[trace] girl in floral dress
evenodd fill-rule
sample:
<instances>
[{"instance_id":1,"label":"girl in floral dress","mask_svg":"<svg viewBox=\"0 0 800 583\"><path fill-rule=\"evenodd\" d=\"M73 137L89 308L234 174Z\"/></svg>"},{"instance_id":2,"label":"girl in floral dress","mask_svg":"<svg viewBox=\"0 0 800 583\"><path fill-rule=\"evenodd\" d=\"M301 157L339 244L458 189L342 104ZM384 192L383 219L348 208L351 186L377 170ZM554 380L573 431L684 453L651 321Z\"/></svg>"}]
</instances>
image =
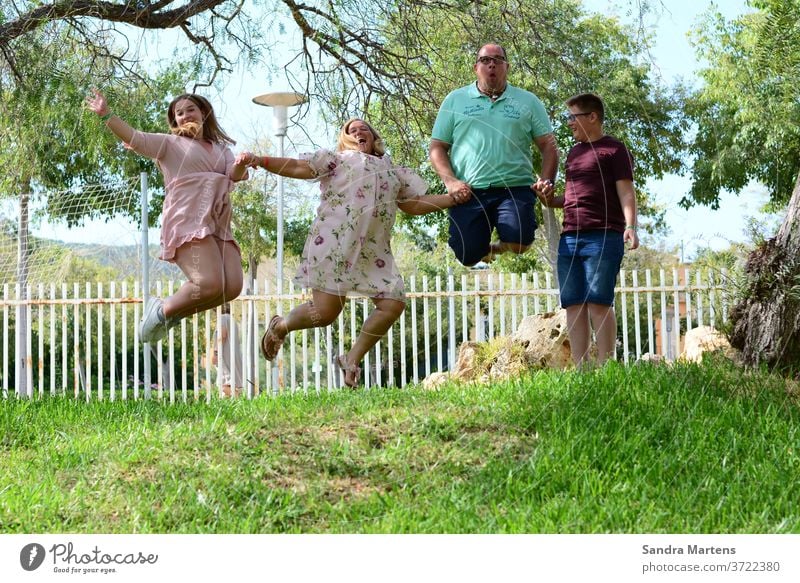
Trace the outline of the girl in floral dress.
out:
<instances>
[{"instance_id":1,"label":"girl in floral dress","mask_svg":"<svg viewBox=\"0 0 800 583\"><path fill-rule=\"evenodd\" d=\"M470 195L459 194L460 201L446 194L424 196L428 186L418 175L406 168L394 165L385 153L382 141L377 132L362 119L350 119L341 129L336 152L321 150L300 159L261 157L245 151L236 160L290 178L319 180L322 200L304 247L303 257L295 278L296 284L312 290L312 301L297 307L284 317L274 315L261 342L262 353L269 361L275 357L289 332L330 325L343 309L348 293L361 294L371 297L375 307L348 353L335 357L335 363L344 373L346 386L357 387L361 371L359 364L364 355L383 337L405 308L404 285L391 252L390 239L397 208L409 214L420 215L445 209L466 201Z\"/></svg>"}]
</instances>

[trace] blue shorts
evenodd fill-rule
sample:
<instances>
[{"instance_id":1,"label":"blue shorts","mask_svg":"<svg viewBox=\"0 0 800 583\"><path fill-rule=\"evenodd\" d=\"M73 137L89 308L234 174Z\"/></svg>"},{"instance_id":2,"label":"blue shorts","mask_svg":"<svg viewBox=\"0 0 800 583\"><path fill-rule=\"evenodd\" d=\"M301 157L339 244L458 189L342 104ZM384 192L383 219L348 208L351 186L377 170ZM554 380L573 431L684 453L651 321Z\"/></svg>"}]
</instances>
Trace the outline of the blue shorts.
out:
<instances>
[{"instance_id":1,"label":"blue shorts","mask_svg":"<svg viewBox=\"0 0 800 583\"><path fill-rule=\"evenodd\" d=\"M528 185L505 188L474 189L472 198L467 202L450 208L449 244L459 261L464 265L471 266L480 261L489 253L491 240L492 230L496 228L500 242L514 243L526 246L533 242L537 225L535 211L536 197Z\"/></svg>"},{"instance_id":2,"label":"blue shorts","mask_svg":"<svg viewBox=\"0 0 800 583\"><path fill-rule=\"evenodd\" d=\"M561 305L564 309L569 306L590 303L609 306L614 305L614 289L624 253L623 233L611 230L592 230L586 231L563 233L559 243L557 264Z\"/></svg>"}]
</instances>

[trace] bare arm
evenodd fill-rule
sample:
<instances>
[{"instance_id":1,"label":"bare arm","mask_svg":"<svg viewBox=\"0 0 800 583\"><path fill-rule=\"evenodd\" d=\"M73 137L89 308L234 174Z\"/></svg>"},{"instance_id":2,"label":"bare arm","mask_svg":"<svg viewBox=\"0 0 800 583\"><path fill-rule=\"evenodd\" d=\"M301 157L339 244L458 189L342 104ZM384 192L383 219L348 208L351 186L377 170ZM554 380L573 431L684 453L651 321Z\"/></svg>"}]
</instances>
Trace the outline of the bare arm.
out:
<instances>
[{"instance_id":1,"label":"bare arm","mask_svg":"<svg viewBox=\"0 0 800 583\"><path fill-rule=\"evenodd\" d=\"M257 156L249 152L242 152L236 158L235 162L247 166L263 168L272 173L290 178L303 179L312 179L318 177L306 160L287 158L280 158L261 156Z\"/></svg>"},{"instance_id":2,"label":"bare arm","mask_svg":"<svg viewBox=\"0 0 800 583\"><path fill-rule=\"evenodd\" d=\"M88 108L99 116L105 119L106 126L122 141L127 144L130 144L133 138L135 130L123 120L117 116L112 114L108 106L106 99L103 94L96 89L92 89L93 96L87 97L86 104Z\"/></svg>"},{"instance_id":3,"label":"bare arm","mask_svg":"<svg viewBox=\"0 0 800 583\"><path fill-rule=\"evenodd\" d=\"M451 164L449 156L450 144L432 138L429 151L429 158L434 169L442 180L447 190L448 194L461 193L471 193L471 186L457 178L454 173Z\"/></svg>"},{"instance_id":4,"label":"bare arm","mask_svg":"<svg viewBox=\"0 0 800 583\"><path fill-rule=\"evenodd\" d=\"M542 156L542 162L541 179L549 179L554 182L557 174L559 158L559 153L554 135L551 133L537 137L534 141Z\"/></svg>"},{"instance_id":5,"label":"bare arm","mask_svg":"<svg viewBox=\"0 0 800 583\"><path fill-rule=\"evenodd\" d=\"M636 249L639 245L639 240L637 230L637 205L635 189L632 180L616 180L616 186L620 202L625 218L626 227L624 233L624 241L630 243L630 249Z\"/></svg>"},{"instance_id":6,"label":"bare arm","mask_svg":"<svg viewBox=\"0 0 800 583\"><path fill-rule=\"evenodd\" d=\"M441 195L431 195L417 196L398 203L398 207L404 212L411 215L422 215L447 209L456 206L457 202L450 194L443 194Z\"/></svg>"},{"instance_id":7,"label":"bare arm","mask_svg":"<svg viewBox=\"0 0 800 583\"><path fill-rule=\"evenodd\" d=\"M248 177L248 165L238 161L238 158L234 163L234 164L231 168L230 178L235 182L243 180Z\"/></svg>"}]
</instances>

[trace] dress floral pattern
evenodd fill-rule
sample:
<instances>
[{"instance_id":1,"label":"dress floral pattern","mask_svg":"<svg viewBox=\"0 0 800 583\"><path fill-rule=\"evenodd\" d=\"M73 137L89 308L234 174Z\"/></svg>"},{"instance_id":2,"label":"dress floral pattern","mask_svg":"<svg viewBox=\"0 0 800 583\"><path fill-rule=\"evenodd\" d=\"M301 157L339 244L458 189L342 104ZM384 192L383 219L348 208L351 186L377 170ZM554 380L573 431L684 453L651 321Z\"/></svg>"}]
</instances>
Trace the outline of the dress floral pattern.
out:
<instances>
[{"instance_id":1,"label":"dress floral pattern","mask_svg":"<svg viewBox=\"0 0 800 583\"><path fill-rule=\"evenodd\" d=\"M428 190L425 181L410 169L393 165L388 155L379 157L352 150L337 152L320 150L304 156L320 181L321 203L305 244L303 255L295 280L298 285L336 295L360 294L376 298L389 298L403 301L405 297L403 280L397 268L391 251L390 240L399 202L423 194Z\"/></svg>"}]
</instances>

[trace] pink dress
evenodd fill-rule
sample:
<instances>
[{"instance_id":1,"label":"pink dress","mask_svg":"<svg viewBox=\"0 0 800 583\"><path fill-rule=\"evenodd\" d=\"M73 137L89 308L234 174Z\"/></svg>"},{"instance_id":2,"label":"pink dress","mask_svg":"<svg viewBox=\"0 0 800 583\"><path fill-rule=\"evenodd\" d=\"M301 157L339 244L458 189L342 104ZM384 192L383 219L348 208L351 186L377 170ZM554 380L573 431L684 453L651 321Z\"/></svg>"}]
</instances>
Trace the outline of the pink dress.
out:
<instances>
[{"instance_id":1,"label":"pink dress","mask_svg":"<svg viewBox=\"0 0 800 583\"><path fill-rule=\"evenodd\" d=\"M232 209L229 194L235 184L230 177L234 161L233 152L226 146L178 136L135 131L130 146L137 153L156 160L164 177L166 193L163 205L161 235L161 260L175 262L175 250L189 241L202 239L210 235L222 241L230 241L238 248L230 229Z\"/></svg>"},{"instance_id":2,"label":"pink dress","mask_svg":"<svg viewBox=\"0 0 800 583\"><path fill-rule=\"evenodd\" d=\"M302 261L294 281L300 286L340 296L355 293L377 298L404 300L404 285L391 251L390 240L399 202L423 194L428 190L425 181L411 170L393 164L387 155L378 157L351 150L336 152L321 150L304 157L318 176L322 199L305 245Z\"/></svg>"}]
</instances>

